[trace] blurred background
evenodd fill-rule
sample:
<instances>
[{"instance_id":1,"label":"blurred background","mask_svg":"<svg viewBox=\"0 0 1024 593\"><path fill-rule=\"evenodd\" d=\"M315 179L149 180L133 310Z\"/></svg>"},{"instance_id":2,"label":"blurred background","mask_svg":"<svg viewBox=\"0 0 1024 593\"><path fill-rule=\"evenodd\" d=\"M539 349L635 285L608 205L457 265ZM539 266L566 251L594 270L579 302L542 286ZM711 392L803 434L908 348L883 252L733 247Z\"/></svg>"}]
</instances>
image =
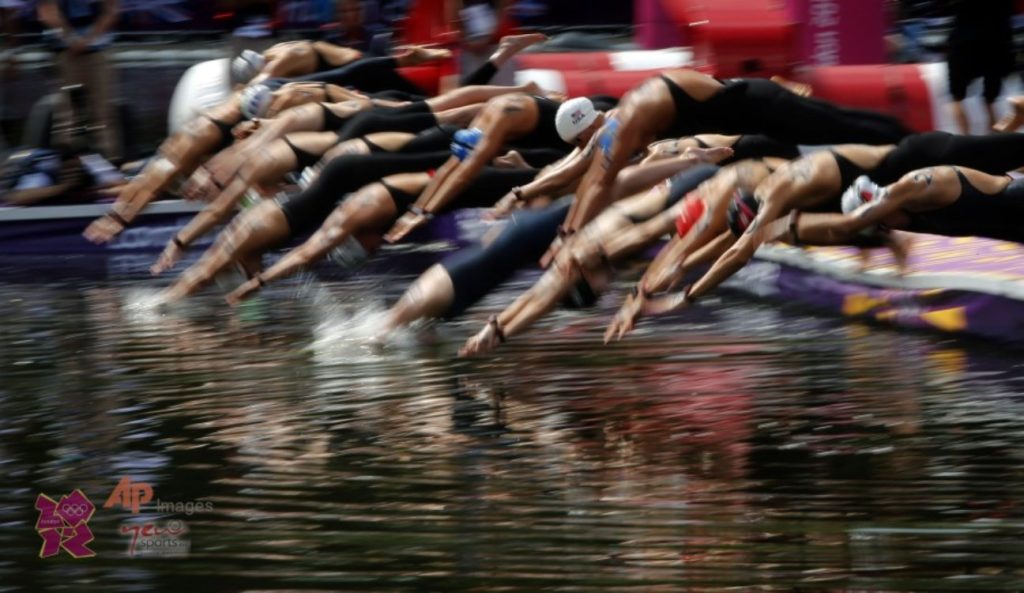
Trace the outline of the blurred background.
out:
<instances>
[{"instance_id":1,"label":"blurred background","mask_svg":"<svg viewBox=\"0 0 1024 593\"><path fill-rule=\"evenodd\" d=\"M439 13L433 5L441 3L417 0L228 0L120 0L110 53L116 71L119 100L130 107L136 152L150 152L166 133L165 116L175 84L188 67L200 61L222 57L241 45L259 48L289 39L322 39L353 47L368 43L374 36L391 34L402 40L405 29L422 29L423 21ZM25 122L34 102L57 86L52 42L38 16L38 0L0 0L4 38L1 56L2 84L0 91L0 135L9 147L22 144ZM583 31L612 35L617 43L629 42L633 20L633 5L629 0L522 0L509 3L505 10L517 26L552 31ZM415 39L419 42L438 41L434 39Z\"/></svg>"},{"instance_id":2,"label":"blurred background","mask_svg":"<svg viewBox=\"0 0 1024 593\"><path fill-rule=\"evenodd\" d=\"M873 0L869 2L838 0L724 0L720 3L695 0L499 0L503 30L527 29L545 31L555 39L540 51L621 50L685 46L693 49L699 61L720 75L790 73L799 66L862 63L916 63L944 61L956 11L968 4L957 0ZM115 72L112 84L133 130L130 150L137 155L151 152L166 132L165 117L173 88L183 72L194 63L236 53L241 46L260 48L288 39L321 39L364 48L376 37L385 36L394 43L442 43L458 48L458 33L437 35L448 23L437 23L447 4L460 0L118 0L108 54ZM0 147L24 144L25 125L35 101L58 85L55 67L57 39L39 19L38 0L0 0L4 39L0 53ZM1024 38L1023 1L1004 0L1013 6L1014 65ZM981 2L981 10L995 11L1001 2ZM62 5L89 4L89 0L60 0Z\"/></svg>"}]
</instances>

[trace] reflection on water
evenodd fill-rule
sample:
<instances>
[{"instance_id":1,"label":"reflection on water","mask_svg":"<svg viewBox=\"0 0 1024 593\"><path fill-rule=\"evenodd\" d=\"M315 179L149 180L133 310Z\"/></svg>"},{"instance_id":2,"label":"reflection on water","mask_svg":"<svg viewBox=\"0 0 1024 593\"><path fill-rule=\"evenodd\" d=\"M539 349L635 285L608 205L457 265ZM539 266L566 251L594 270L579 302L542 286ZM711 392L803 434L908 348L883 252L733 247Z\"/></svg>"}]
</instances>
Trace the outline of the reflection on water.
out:
<instances>
[{"instance_id":1,"label":"reflection on water","mask_svg":"<svg viewBox=\"0 0 1024 593\"><path fill-rule=\"evenodd\" d=\"M560 313L536 332L509 342L501 356L462 362L451 357L463 340L525 283L483 302L464 322L414 331L385 346L369 344L378 314L409 279L392 276L324 283L306 277L231 312L213 292L168 312L148 306L157 285L147 280L0 284L0 591L283 591L306 590L445 591L747 591L1008 591L1023 588L1024 405L1019 351L803 316L731 298L643 328L626 343L602 348L598 340L615 301L606 297L596 314ZM91 522L95 558L38 558L36 494L59 495L80 487L99 508ZM122 522L172 520L187 524L190 547L186 558L129 558ZM136 516L103 504L122 475L150 485L161 501L210 503L194 514L157 511L151 502Z\"/></svg>"}]
</instances>

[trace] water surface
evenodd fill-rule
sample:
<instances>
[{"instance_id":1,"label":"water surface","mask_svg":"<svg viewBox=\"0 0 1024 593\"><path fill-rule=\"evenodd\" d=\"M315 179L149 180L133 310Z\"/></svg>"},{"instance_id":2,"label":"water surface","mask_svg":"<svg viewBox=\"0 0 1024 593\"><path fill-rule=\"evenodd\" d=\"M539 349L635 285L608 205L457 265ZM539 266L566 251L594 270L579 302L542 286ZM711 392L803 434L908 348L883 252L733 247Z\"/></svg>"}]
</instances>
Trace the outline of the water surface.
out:
<instances>
[{"instance_id":1,"label":"water surface","mask_svg":"<svg viewBox=\"0 0 1024 593\"><path fill-rule=\"evenodd\" d=\"M147 306L161 284L110 264L109 273L25 274L23 261L18 273L0 275L0 591L582 591L1024 591L1024 379L1020 352L1003 346L844 322L729 296L709 300L693 311L644 325L628 341L604 348L599 339L626 283L591 312L561 312L493 355L470 361L453 358L462 341L527 285L523 278L473 309L463 321L409 331L383 347L370 344L383 308L406 287L410 274L374 274L351 280L304 276L232 311L214 290L166 312ZM199 512L158 512L150 502L136 515L119 508L100 508L91 520L95 558L40 558L34 501L40 492L56 497L79 487L100 507L123 476L149 484L160 501L203 503ZM123 524L172 521L187 527L188 554L181 557L128 557Z\"/></svg>"}]
</instances>

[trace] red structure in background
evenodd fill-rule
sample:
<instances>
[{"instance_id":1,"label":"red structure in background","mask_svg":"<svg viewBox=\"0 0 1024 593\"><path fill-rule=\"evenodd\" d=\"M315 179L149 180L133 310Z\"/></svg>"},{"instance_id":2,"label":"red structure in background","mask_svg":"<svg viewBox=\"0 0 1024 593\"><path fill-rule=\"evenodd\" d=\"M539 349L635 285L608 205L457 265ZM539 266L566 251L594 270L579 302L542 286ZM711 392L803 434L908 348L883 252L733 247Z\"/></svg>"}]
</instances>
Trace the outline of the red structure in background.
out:
<instances>
[{"instance_id":1,"label":"red structure in background","mask_svg":"<svg viewBox=\"0 0 1024 593\"><path fill-rule=\"evenodd\" d=\"M637 18L637 35L640 41L686 40L693 53L693 62L658 66L646 63L644 57L603 52L526 53L518 57L518 69L544 71L545 83L572 96L603 94L620 96L664 68L688 66L722 77L785 75L811 84L816 97L847 106L873 109L898 116L911 127L920 131L934 129L936 122L932 105L934 93L918 66L878 65L882 60L884 21L882 0L636 0ZM455 47L459 33L445 21L445 0L413 0L401 37L404 42L435 42ZM405 73L430 92L436 91L437 67L410 68ZM871 66L839 65L835 64L873 62ZM667 22L675 28L675 35L661 27ZM442 65L441 70L450 73L452 66Z\"/></svg>"},{"instance_id":2,"label":"red structure in background","mask_svg":"<svg viewBox=\"0 0 1024 593\"><path fill-rule=\"evenodd\" d=\"M782 0L661 0L665 12L673 22L686 29L697 65L708 65L717 76L726 77L758 75L787 74L797 62L796 47L797 24Z\"/></svg>"},{"instance_id":3,"label":"red structure in background","mask_svg":"<svg viewBox=\"0 0 1024 593\"><path fill-rule=\"evenodd\" d=\"M411 0L407 16L401 26L401 33L399 37L404 44L437 44L445 46L454 46L458 40L458 32L449 21L446 12L446 5L449 0Z\"/></svg>"},{"instance_id":4,"label":"red structure in background","mask_svg":"<svg viewBox=\"0 0 1024 593\"><path fill-rule=\"evenodd\" d=\"M719 76L787 74L794 66L824 66L885 63L886 12L883 0L636 0L635 11L638 44L647 49L683 45L692 46L697 65L707 65Z\"/></svg>"},{"instance_id":5,"label":"red structure in background","mask_svg":"<svg viewBox=\"0 0 1024 593\"><path fill-rule=\"evenodd\" d=\"M453 27L447 16L446 5L450 0L411 0L406 18L400 23L397 37L403 45L425 45L430 44L455 49L459 40L459 31ZM456 68L454 59L439 64L411 67L401 69L402 75L409 79L429 94L434 95L440 91L440 82L442 78L454 73Z\"/></svg>"},{"instance_id":6,"label":"red structure in background","mask_svg":"<svg viewBox=\"0 0 1024 593\"><path fill-rule=\"evenodd\" d=\"M935 129L936 119L932 106L933 92L926 82L919 65L877 65L821 67L808 69L800 79L812 85L815 97L846 106L876 110L896 116L915 131L923 132Z\"/></svg>"},{"instance_id":7,"label":"red structure in background","mask_svg":"<svg viewBox=\"0 0 1024 593\"><path fill-rule=\"evenodd\" d=\"M636 38L639 45L647 49L684 45L692 47L696 64L720 76L787 74L798 61L796 52L798 23L784 0L635 0Z\"/></svg>"}]
</instances>

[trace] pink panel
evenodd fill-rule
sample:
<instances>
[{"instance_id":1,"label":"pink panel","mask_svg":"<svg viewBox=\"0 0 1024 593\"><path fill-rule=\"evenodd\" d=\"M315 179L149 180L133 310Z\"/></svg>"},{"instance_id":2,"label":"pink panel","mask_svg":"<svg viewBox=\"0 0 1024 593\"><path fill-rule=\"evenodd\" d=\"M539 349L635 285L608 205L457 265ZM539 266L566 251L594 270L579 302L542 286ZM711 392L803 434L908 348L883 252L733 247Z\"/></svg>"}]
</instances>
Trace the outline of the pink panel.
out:
<instances>
[{"instance_id":1,"label":"pink panel","mask_svg":"<svg viewBox=\"0 0 1024 593\"><path fill-rule=\"evenodd\" d=\"M886 59L884 37L886 25L886 17L883 0L786 0L793 18L801 24L798 36L798 52L802 63L815 66L882 63Z\"/></svg>"},{"instance_id":2,"label":"pink panel","mask_svg":"<svg viewBox=\"0 0 1024 593\"><path fill-rule=\"evenodd\" d=\"M688 44L686 23L673 20L666 11L662 0L634 0L634 24L636 32L636 42L642 49L656 49L682 46ZM674 0L663 0L669 2Z\"/></svg>"}]
</instances>

